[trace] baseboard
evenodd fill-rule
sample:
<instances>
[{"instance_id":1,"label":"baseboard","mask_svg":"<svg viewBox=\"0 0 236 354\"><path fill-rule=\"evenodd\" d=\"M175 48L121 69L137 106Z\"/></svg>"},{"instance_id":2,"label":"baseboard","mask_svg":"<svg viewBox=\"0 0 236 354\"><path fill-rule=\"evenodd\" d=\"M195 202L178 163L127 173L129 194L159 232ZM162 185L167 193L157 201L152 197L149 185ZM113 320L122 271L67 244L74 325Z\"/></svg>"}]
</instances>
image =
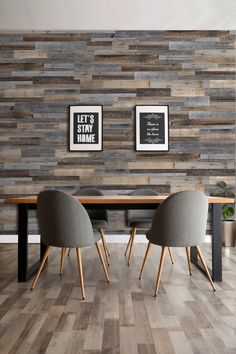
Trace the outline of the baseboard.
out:
<instances>
[{"instance_id":1,"label":"baseboard","mask_svg":"<svg viewBox=\"0 0 236 354\"><path fill-rule=\"evenodd\" d=\"M127 243L130 235L112 235L106 234L106 239L108 243ZM16 235L0 235L0 244L9 243L7 244L14 243L18 243L18 236ZM147 243L147 240L144 234L138 234L135 239L135 243ZM29 243L39 243L40 241L40 236L38 235L29 235ZM211 240L211 236L210 235L206 235L205 242L210 244Z\"/></svg>"},{"instance_id":2,"label":"baseboard","mask_svg":"<svg viewBox=\"0 0 236 354\"><path fill-rule=\"evenodd\" d=\"M0 235L0 243L10 243L8 244L14 243L18 243L18 235ZM29 235L28 240L29 243L39 243L40 241L40 236L38 235Z\"/></svg>"}]
</instances>

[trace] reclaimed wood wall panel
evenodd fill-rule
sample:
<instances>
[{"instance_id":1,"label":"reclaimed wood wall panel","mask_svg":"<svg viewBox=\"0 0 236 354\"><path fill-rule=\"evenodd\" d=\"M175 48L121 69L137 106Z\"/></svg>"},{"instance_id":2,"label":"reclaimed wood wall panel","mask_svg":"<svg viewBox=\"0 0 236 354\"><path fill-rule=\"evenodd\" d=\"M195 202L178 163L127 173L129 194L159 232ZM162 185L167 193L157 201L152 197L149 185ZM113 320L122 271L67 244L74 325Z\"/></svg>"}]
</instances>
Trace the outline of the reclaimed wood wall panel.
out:
<instances>
[{"instance_id":1,"label":"reclaimed wood wall panel","mask_svg":"<svg viewBox=\"0 0 236 354\"><path fill-rule=\"evenodd\" d=\"M44 188L58 188L74 194L81 187L94 186L100 188L106 193L128 193L135 187L150 187L162 194L193 188L210 192L221 178L231 185L234 184L235 102L235 31L123 31L99 32L54 32L0 33L0 115L1 137L0 141L1 177L0 193L2 202L6 197L37 193ZM68 152L68 105L81 104L102 104L104 108L104 147L102 152ZM134 108L136 104L154 104L169 105L170 115L170 152L135 152ZM1 234L16 233L16 211L14 207L5 206L1 203L0 230ZM111 212L109 232L124 231L123 212ZM36 231L36 221L33 215L31 233Z\"/></svg>"}]
</instances>

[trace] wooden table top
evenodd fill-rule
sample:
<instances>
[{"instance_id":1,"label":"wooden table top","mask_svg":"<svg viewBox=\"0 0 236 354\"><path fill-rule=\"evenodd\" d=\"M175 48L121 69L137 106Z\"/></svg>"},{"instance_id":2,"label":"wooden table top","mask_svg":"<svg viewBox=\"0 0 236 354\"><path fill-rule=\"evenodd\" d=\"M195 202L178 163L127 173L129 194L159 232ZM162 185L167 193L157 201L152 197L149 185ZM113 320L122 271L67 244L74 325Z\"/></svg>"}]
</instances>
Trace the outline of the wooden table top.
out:
<instances>
[{"instance_id":1,"label":"wooden table top","mask_svg":"<svg viewBox=\"0 0 236 354\"><path fill-rule=\"evenodd\" d=\"M168 196L167 195L163 196L143 196L113 195L106 195L102 196L73 196L83 204L141 204L143 203L148 204L152 204L156 203L159 204L163 202ZM4 202L6 204L37 204L37 195L33 195L35 196L17 197L6 198ZM208 196L208 201L210 204L219 203L223 204L226 203L234 203L234 198L228 198Z\"/></svg>"}]
</instances>

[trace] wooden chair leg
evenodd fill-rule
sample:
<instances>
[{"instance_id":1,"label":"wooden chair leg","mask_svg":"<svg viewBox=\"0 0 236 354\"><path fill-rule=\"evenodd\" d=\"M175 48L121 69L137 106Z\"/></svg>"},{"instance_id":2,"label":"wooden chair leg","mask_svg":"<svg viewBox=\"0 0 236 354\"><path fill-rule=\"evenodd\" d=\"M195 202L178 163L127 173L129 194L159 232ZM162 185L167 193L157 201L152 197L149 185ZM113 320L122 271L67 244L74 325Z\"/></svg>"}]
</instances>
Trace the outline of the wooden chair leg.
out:
<instances>
[{"instance_id":1,"label":"wooden chair leg","mask_svg":"<svg viewBox=\"0 0 236 354\"><path fill-rule=\"evenodd\" d=\"M208 269L206 264L202 253L199 246L195 246L198 254L202 263L203 266L206 272L206 274L209 280L214 291L216 291L215 287Z\"/></svg>"},{"instance_id":2,"label":"wooden chair leg","mask_svg":"<svg viewBox=\"0 0 236 354\"><path fill-rule=\"evenodd\" d=\"M31 290L33 290L37 282L42 270L48 256L49 251L51 247L52 246L47 246L47 247L42 260L40 264L39 268L36 274L32 284L31 286Z\"/></svg>"},{"instance_id":3,"label":"wooden chair leg","mask_svg":"<svg viewBox=\"0 0 236 354\"><path fill-rule=\"evenodd\" d=\"M107 248L106 241L104 235L103 230L101 227L100 232L103 245L104 251L104 252L107 264L109 266L108 250Z\"/></svg>"},{"instance_id":4,"label":"wooden chair leg","mask_svg":"<svg viewBox=\"0 0 236 354\"><path fill-rule=\"evenodd\" d=\"M150 250L151 242L149 241L147 246L146 251L143 262L140 272L139 278L140 280L144 269L144 267L146 263L147 258Z\"/></svg>"},{"instance_id":5,"label":"wooden chair leg","mask_svg":"<svg viewBox=\"0 0 236 354\"><path fill-rule=\"evenodd\" d=\"M102 255L99 244L97 241L95 244L97 249L100 260L105 274L106 279L108 283L110 282L108 273L106 267L104 260L102 256Z\"/></svg>"},{"instance_id":6,"label":"wooden chair leg","mask_svg":"<svg viewBox=\"0 0 236 354\"><path fill-rule=\"evenodd\" d=\"M128 241L126 249L124 254L126 257L127 252L129 248L132 237L132 233L129 238L129 241Z\"/></svg>"},{"instance_id":7,"label":"wooden chair leg","mask_svg":"<svg viewBox=\"0 0 236 354\"><path fill-rule=\"evenodd\" d=\"M136 228L133 228L132 232L130 245L128 258L127 262L128 266L130 265L130 261L133 245L134 240L136 233Z\"/></svg>"},{"instance_id":8,"label":"wooden chair leg","mask_svg":"<svg viewBox=\"0 0 236 354\"><path fill-rule=\"evenodd\" d=\"M68 248L68 251L67 256L71 255L70 254L70 250L72 249Z\"/></svg>"},{"instance_id":9,"label":"wooden chair leg","mask_svg":"<svg viewBox=\"0 0 236 354\"><path fill-rule=\"evenodd\" d=\"M156 284L154 296L156 296L159 289L160 282L162 270L163 269L164 259L166 247L162 246L161 256L160 261L158 272Z\"/></svg>"},{"instance_id":10,"label":"wooden chair leg","mask_svg":"<svg viewBox=\"0 0 236 354\"><path fill-rule=\"evenodd\" d=\"M168 249L168 250L171 261L172 264L174 264L174 263L171 250L169 246Z\"/></svg>"},{"instance_id":11,"label":"wooden chair leg","mask_svg":"<svg viewBox=\"0 0 236 354\"><path fill-rule=\"evenodd\" d=\"M192 275L192 271L190 257L190 247L185 247L187 259L189 271L190 277Z\"/></svg>"},{"instance_id":12,"label":"wooden chair leg","mask_svg":"<svg viewBox=\"0 0 236 354\"><path fill-rule=\"evenodd\" d=\"M62 248L61 251L61 255L60 270L60 275L62 275L64 267L64 262L67 249L68 248Z\"/></svg>"},{"instance_id":13,"label":"wooden chair leg","mask_svg":"<svg viewBox=\"0 0 236 354\"><path fill-rule=\"evenodd\" d=\"M102 236L105 242L106 251L108 256L110 257L110 253L107 245L106 239L104 235L103 229L101 227L101 231L103 236Z\"/></svg>"},{"instance_id":14,"label":"wooden chair leg","mask_svg":"<svg viewBox=\"0 0 236 354\"><path fill-rule=\"evenodd\" d=\"M80 278L80 284L82 296L83 301L85 298L85 294L84 285L83 272L82 261L81 252L80 248L76 248L77 259L79 272Z\"/></svg>"}]
</instances>

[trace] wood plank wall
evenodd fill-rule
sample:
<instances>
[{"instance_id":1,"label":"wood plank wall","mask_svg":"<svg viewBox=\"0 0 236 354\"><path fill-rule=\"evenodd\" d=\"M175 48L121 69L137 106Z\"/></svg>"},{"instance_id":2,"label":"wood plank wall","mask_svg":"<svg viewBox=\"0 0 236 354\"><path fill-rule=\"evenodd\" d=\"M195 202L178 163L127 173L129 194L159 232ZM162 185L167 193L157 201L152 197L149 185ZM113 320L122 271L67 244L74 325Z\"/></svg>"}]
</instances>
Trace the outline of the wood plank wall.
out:
<instances>
[{"instance_id":1,"label":"wood plank wall","mask_svg":"<svg viewBox=\"0 0 236 354\"><path fill-rule=\"evenodd\" d=\"M223 179L230 184L234 184L235 64L235 31L156 31L148 32L118 31L114 32L52 32L0 33L0 109L1 141L1 202L7 197L35 194L44 188L58 188L74 194L80 187L93 186L101 188L106 193L128 193L135 187L150 187L163 194L185 189L212 190L216 182ZM144 153L135 151L134 134L134 108L135 104L168 104L170 111L170 151L163 153ZM79 104L102 104L104 108L104 148L102 152L81 153L68 151L68 105ZM1 223L0 230L2 234L15 233L16 213L15 207L5 206L1 204ZM122 214L114 211L111 215L110 232L124 229ZM36 229L35 220L30 228L33 233Z\"/></svg>"}]
</instances>

